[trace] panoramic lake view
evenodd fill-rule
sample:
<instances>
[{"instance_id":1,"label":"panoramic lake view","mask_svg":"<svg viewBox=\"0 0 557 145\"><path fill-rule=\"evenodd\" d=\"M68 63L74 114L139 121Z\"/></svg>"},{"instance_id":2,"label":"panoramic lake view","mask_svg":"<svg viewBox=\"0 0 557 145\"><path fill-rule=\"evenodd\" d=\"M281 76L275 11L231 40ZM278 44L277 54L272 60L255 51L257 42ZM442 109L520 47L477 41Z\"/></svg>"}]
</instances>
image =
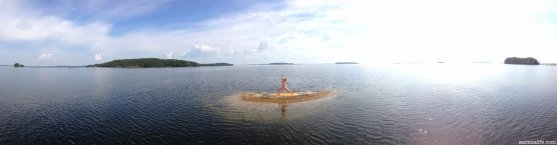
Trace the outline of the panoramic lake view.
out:
<instances>
[{"instance_id":1,"label":"panoramic lake view","mask_svg":"<svg viewBox=\"0 0 557 145\"><path fill-rule=\"evenodd\" d=\"M464 1L414 0L158 0L0 0L0 145L55 144L151 144L233 144L356 145L436 145L557 144L557 0L471 0Z\"/></svg>"},{"instance_id":2,"label":"panoramic lake view","mask_svg":"<svg viewBox=\"0 0 557 145\"><path fill-rule=\"evenodd\" d=\"M251 65L212 67L160 68L68 68L0 67L0 144L254 144L473 144L515 144L524 140L540 140L549 141L557 139L557 88L557 67L541 65L519 65L468 63L440 63L436 64L361 64ZM288 88L295 92L307 92L333 89L336 93L332 96L303 102L283 103L250 102L241 100L239 94L247 92L275 93L280 84L279 78L283 73L288 79Z\"/></svg>"}]
</instances>

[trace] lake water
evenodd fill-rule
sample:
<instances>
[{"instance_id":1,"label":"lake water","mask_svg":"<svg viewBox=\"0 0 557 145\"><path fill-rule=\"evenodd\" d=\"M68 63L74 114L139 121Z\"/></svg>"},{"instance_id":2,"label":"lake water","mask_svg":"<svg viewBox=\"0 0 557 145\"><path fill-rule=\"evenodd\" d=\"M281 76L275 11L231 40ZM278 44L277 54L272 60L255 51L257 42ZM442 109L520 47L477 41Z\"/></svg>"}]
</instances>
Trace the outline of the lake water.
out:
<instances>
[{"instance_id":1,"label":"lake water","mask_svg":"<svg viewBox=\"0 0 557 145\"><path fill-rule=\"evenodd\" d=\"M557 67L495 64L446 64L400 64L344 65L322 64L314 65L253 66L137 69L113 68L27 68L0 67L0 144L515 144L524 140L557 140ZM336 96L292 104L252 103L239 100L237 94L247 92L260 92L273 93L280 85L280 74L286 74L289 88L295 91L317 91L329 88L338 92Z\"/></svg>"}]
</instances>

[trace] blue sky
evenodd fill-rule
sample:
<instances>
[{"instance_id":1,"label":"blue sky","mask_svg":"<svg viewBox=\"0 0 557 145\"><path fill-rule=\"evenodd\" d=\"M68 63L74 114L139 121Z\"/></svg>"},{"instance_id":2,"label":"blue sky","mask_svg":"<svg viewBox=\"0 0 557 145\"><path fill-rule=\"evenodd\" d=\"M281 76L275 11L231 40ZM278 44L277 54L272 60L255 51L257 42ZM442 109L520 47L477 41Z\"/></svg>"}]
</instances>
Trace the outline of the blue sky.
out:
<instances>
[{"instance_id":1,"label":"blue sky","mask_svg":"<svg viewBox=\"0 0 557 145\"><path fill-rule=\"evenodd\" d=\"M122 0L118 1L102 0L0 0L0 64L11 64L18 62L27 65L83 65L100 63L116 59L148 57L181 59L197 61L202 63L227 62L238 64L281 62L308 63L330 63L338 61L355 61L364 63L421 62L471 62L482 61L501 62L505 57L512 56L524 57L533 56L544 62L557 62L557 0L534 0L528 1L510 0L490 0L444 1L440 0L400 1L303 0L268 1L252 0Z\"/></svg>"}]
</instances>

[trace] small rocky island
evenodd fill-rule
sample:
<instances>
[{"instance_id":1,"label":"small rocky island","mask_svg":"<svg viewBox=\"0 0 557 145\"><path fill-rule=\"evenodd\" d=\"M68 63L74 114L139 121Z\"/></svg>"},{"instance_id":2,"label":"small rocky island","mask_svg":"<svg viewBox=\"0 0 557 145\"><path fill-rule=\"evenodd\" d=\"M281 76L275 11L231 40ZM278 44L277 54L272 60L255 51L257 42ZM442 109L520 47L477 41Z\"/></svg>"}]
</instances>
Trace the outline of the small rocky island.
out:
<instances>
[{"instance_id":1,"label":"small rocky island","mask_svg":"<svg viewBox=\"0 0 557 145\"><path fill-rule=\"evenodd\" d=\"M357 64L359 63L353 62L337 62L334 64Z\"/></svg>"},{"instance_id":2,"label":"small rocky island","mask_svg":"<svg viewBox=\"0 0 557 145\"><path fill-rule=\"evenodd\" d=\"M168 67L186 67L207 66L231 66L234 64L224 63L202 64L200 64L196 62L183 60L171 59L148 58L147 58L140 58L136 59L125 59L115 60L108 62L100 64L89 65L88 67L114 67L135 68L147 68Z\"/></svg>"},{"instance_id":3,"label":"small rocky island","mask_svg":"<svg viewBox=\"0 0 557 145\"><path fill-rule=\"evenodd\" d=\"M540 64L537 59L536 59L532 57L523 58L515 57L509 57L505 59L504 63L507 64L516 64L533 65L538 65Z\"/></svg>"}]
</instances>

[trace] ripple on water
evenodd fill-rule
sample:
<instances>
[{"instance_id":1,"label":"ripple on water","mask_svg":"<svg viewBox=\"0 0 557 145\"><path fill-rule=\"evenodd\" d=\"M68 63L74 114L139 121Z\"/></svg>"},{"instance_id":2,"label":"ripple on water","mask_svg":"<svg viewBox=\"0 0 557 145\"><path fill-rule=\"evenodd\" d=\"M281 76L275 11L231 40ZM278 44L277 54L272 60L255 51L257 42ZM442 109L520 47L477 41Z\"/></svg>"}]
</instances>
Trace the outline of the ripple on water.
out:
<instances>
[{"instance_id":1,"label":"ripple on water","mask_svg":"<svg viewBox=\"0 0 557 145\"><path fill-rule=\"evenodd\" d=\"M557 124L555 118L557 87L556 67L505 65L484 65L499 67L493 70L475 65L462 69L440 65L424 69L424 65L390 65L385 67L354 65L303 65L263 67L235 67L168 69L82 69L82 73L57 69L19 69L13 73L5 73L13 69L0 69L3 77L0 82L0 144L196 144L244 144L248 143L271 144L507 144L516 144L518 140L556 140ZM285 104L242 101L238 94L228 95L237 90L265 90L281 71L287 71L291 87L306 91L331 86L343 93L337 97L330 97L302 102ZM459 75L473 70L481 70L481 74ZM424 74L422 70L434 70ZM33 72L42 72L38 76Z\"/></svg>"}]
</instances>

